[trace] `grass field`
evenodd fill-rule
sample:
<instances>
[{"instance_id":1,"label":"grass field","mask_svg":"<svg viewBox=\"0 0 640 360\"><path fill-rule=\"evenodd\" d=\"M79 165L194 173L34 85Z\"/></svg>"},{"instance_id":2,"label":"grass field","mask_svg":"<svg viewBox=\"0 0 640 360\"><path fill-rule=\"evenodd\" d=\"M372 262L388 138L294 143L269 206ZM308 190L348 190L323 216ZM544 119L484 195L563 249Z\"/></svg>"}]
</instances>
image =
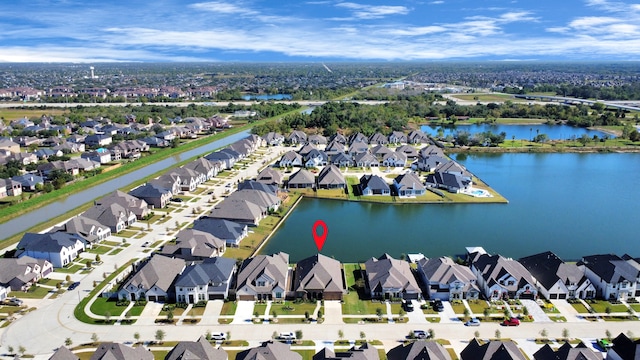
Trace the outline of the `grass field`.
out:
<instances>
[{"instance_id":1,"label":"grass field","mask_svg":"<svg viewBox=\"0 0 640 360\"><path fill-rule=\"evenodd\" d=\"M522 101L526 101L523 99L517 99L511 95L505 94L473 93L471 94L456 94L451 96L454 98L467 101L476 101L489 102L487 101L503 102L509 100L515 102Z\"/></svg>"},{"instance_id":2,"label":"grass field","mask_svg":"<svg viewBox=\"0 0 640 360\"><path fill-rule=\"evenodd\" d=\"M65 109L45 109L47 110L39 109L18 109L16 108L6 109L2 108L4 109L0 109L0 119L6 120L7 122L23 118L27 118L32 119L39 118L43 115L52 116L61 115L69 112Z\"/></svg>"}]
</instances>

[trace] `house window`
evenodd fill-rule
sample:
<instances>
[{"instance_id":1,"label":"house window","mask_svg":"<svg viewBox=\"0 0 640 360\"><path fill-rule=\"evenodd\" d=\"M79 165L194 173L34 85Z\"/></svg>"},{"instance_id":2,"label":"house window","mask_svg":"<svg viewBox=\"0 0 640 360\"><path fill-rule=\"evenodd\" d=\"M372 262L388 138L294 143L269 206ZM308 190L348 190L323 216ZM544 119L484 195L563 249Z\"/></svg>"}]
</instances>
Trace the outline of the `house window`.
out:
<instances>
[{"instance_id":1,"label":"house window","mask_svg":"<svg viewBox=\"0 0 640 360\"><path fill-rule=\"evenodd\" d=\"M263 281L258 281L257 284L257 286L265 286L265 282Z\"/></svg>"},{"instance_id":2,"label":"house window","mask_svg":"<svg viewBox=\"0 0 640 360\"><path fill-rule=\"evenodd\" d=\"M275 297L279 299L282 298L282 293L280 292L276 292L275 295Z\"/></svg>"},{"instance_id":3,"label":"house window","mask_svg":"<svg viewBox=\"0 0 640 360\"><path fill-rule=\"evenodd\" d=\"M512 280L509 280L507 285L510 286L512 286L516 283Z\"/></svg>"}]
</instances>

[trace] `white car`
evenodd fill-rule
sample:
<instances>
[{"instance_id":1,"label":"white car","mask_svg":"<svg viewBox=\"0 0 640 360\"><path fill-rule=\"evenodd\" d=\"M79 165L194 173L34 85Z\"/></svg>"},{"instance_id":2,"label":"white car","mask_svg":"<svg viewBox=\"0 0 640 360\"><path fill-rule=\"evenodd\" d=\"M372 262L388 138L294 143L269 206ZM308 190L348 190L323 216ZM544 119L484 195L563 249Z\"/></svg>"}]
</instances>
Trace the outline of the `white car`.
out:
<instances>
[{"instance_id":1,"label":"white car","mask_svg":"<svg viewBox=\"0 0 640 360\"><path fill-rule=\"evenodd\" d=\"M294 333L290 332L283 332L285 333L280 333L278 338L284 340L295 340L296 338Z\"/></svg>"},{"instance_id":2,"label":"white car","mask_svg":"<svg viewBox=\"0 0 640 360\"><path fill-rule=\"evenodd\" d=\"M222 332L214 332L212 333L211 334L211 339L214 340L226 340L226 334Z\"/></svg>"}]
</instances>

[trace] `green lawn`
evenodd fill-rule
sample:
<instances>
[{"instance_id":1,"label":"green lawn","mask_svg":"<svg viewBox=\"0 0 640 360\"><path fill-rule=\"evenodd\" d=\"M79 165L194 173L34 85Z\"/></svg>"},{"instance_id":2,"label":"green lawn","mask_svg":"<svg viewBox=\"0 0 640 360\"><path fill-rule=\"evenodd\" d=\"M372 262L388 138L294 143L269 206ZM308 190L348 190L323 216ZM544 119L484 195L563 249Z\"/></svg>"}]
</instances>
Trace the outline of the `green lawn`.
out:
<instances>
[{"instance_id":1,"label":"green lawn","mask_svg":"<svg viewBox=\"0 0 640 360\"><path fill-rule=\"evenodd\" d=\"M110 255L116 255L122 251L124 249L122 248L117 248L107 254Z\"/></svg>"},{"instance_id":2,"label":"green lawn","mask_svg":"<svg viewBox=\"0 0 640 360\"><path fill-rule=\"evenodd\" d=\"M11 295L16 295L14 296L18 298L29 299L41 299L45 297L50 290L50 289L46 288L36 285L32 285L27 292L12 292Z\"/></svg>"},{"instance_id":3,"label":"green lawn","mask_svg":"<svg viewBox=\"0 0 640 360\"><path fill-rule=\"evenodd\" d=\"M87 252L96 254L100 254L102 255L112 250L112 248L107 246L95 245L92 248L87 250Z\"/></svg>"},{"instance_id":4,"label":"green lawn","mask_svg":"<svg viewBox=\"0 0 640 360\"><path fill-rule=\"evenodd\" d=\"M464 312L466 308L463 303L455 302L457 303L451 303L453 309L456 314L460 315L464 314Z\"/></svg>"},{"instance_id":5,"label":"green lawn","mask_svg":"<svg viewBox=\"0 0 640 360\"><path fill-rule=\"evenodd\" d=\"M589 313L589 311L581 302L577 302L575 303L571 303L571 306L579 313Z\"/></svg>"},{"instance_id":6,"label":"green lawn","mask_svg":"<svg viewBox=\"0 0 640 360\"><path fill-rule=\"evenodd\" d=\"M55 271L58 272L63 273L74 274L83 268L85 267L82 265L77 264L73 264L73 265L67 267L61 268L56 268Z\"/></svg>"},{"instance_id":7,"label":"green lawn","mask_svg":"<svg viewBox=\"0 0 640 360\"><path fill-rule=\"evenodd\" d=\"M316 307L316 303L311 303L305 302L295 303L287 301L283 304L278 304L272 303L270 312L274 310L276 311L278 315L304 315L307 311L311 316ZM291 310L285 309L289 307L294 309Z\"/></svg>"},{"instance_id":8,"label":"green lawn","mask_svg":"<svg viewBox=\"0 0 640 360\"><path fill-rule=\"evenodd\" d=\"M92 313L99 315L106 316L107 312L113 317L118 316L122 314L126 307L127 306L117 306L116 301L107 299L108 298L98 297L94 302L91 307Z\"/></svg>"},{"instance_id":9,"label":"green lawn","mask_svg":"<svg viewBox=\"0 0 640 360\"><path fill-rule=\"evenodd\" d=\"M261 317L263 316L266 310L267 305L265 304L255 304L253 313L258 312L258 316Z\"/></svg>"},{"instance_id":10,"label":"green lawn","mask_svg":"<svg viewBox=\"0 0 640 360\"><path fill-rule=\"evenodd\" d=\"M225 301L221 310L220 315L234 315L236 311L237 306L237 302L233 301Z\"/></svg>"},{"instance_id":11,"label":"green lawn","mask_svg":"<svg viewBox=\"0 0 640 360\"><path fill-rule=\"evenodd\" d=\"M483 314L485 308L489 308L490 307L488 303L486 301L482 300L470 300L469 299L468 304L472 312L477 315Z\"/></svg>"},{"instance_id":12,"label":"green lawn","mask_svg":"<svg viewBox=\"0 0 640 360\"><path fill-rule=\"evenodd\" d=\"M632 309L637 312L640 312L640 304L636 304L638 303L634 304L629 304Z\"/></svg>"},{"instance_id":13,"label":"green lawn","mask_svg":"<svg viewBox=\"0 0 640 360\"><path fill-rule=\"evenodd\" d=\"M589 302L589 304L596 313L605 313L608 306L609 309L610 307L611 312L627 312L627 308L625 305L621 304L611 304L610 302L601 300L597 300L594 302Z\"/></svg>"}]
</instances>

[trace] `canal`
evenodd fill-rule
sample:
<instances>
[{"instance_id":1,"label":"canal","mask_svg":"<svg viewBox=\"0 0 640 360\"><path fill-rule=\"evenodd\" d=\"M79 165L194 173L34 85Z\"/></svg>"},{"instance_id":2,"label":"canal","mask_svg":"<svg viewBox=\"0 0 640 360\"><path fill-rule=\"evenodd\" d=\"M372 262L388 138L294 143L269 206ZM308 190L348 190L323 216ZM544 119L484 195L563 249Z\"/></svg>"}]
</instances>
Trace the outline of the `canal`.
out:
<instances>
[{"instance_id":1,"label":"canal","mask_svg":"<svg viewBox=\"0 0 640 360\"><path fill-rule=\"evenodd\" d=\"M228 145L249 135L249 130L244 131L207 144L200 147L165 159L117 178L95 186L70 196L64 199L40 208L1 224L0 225L0 237L4 239L25 231L36 225L50 220L64 213L72 210L92 200L102 196L155 173L172 167L181 162L190 158L208 153L220 148Z\"/></svg>"}]
</instances>

